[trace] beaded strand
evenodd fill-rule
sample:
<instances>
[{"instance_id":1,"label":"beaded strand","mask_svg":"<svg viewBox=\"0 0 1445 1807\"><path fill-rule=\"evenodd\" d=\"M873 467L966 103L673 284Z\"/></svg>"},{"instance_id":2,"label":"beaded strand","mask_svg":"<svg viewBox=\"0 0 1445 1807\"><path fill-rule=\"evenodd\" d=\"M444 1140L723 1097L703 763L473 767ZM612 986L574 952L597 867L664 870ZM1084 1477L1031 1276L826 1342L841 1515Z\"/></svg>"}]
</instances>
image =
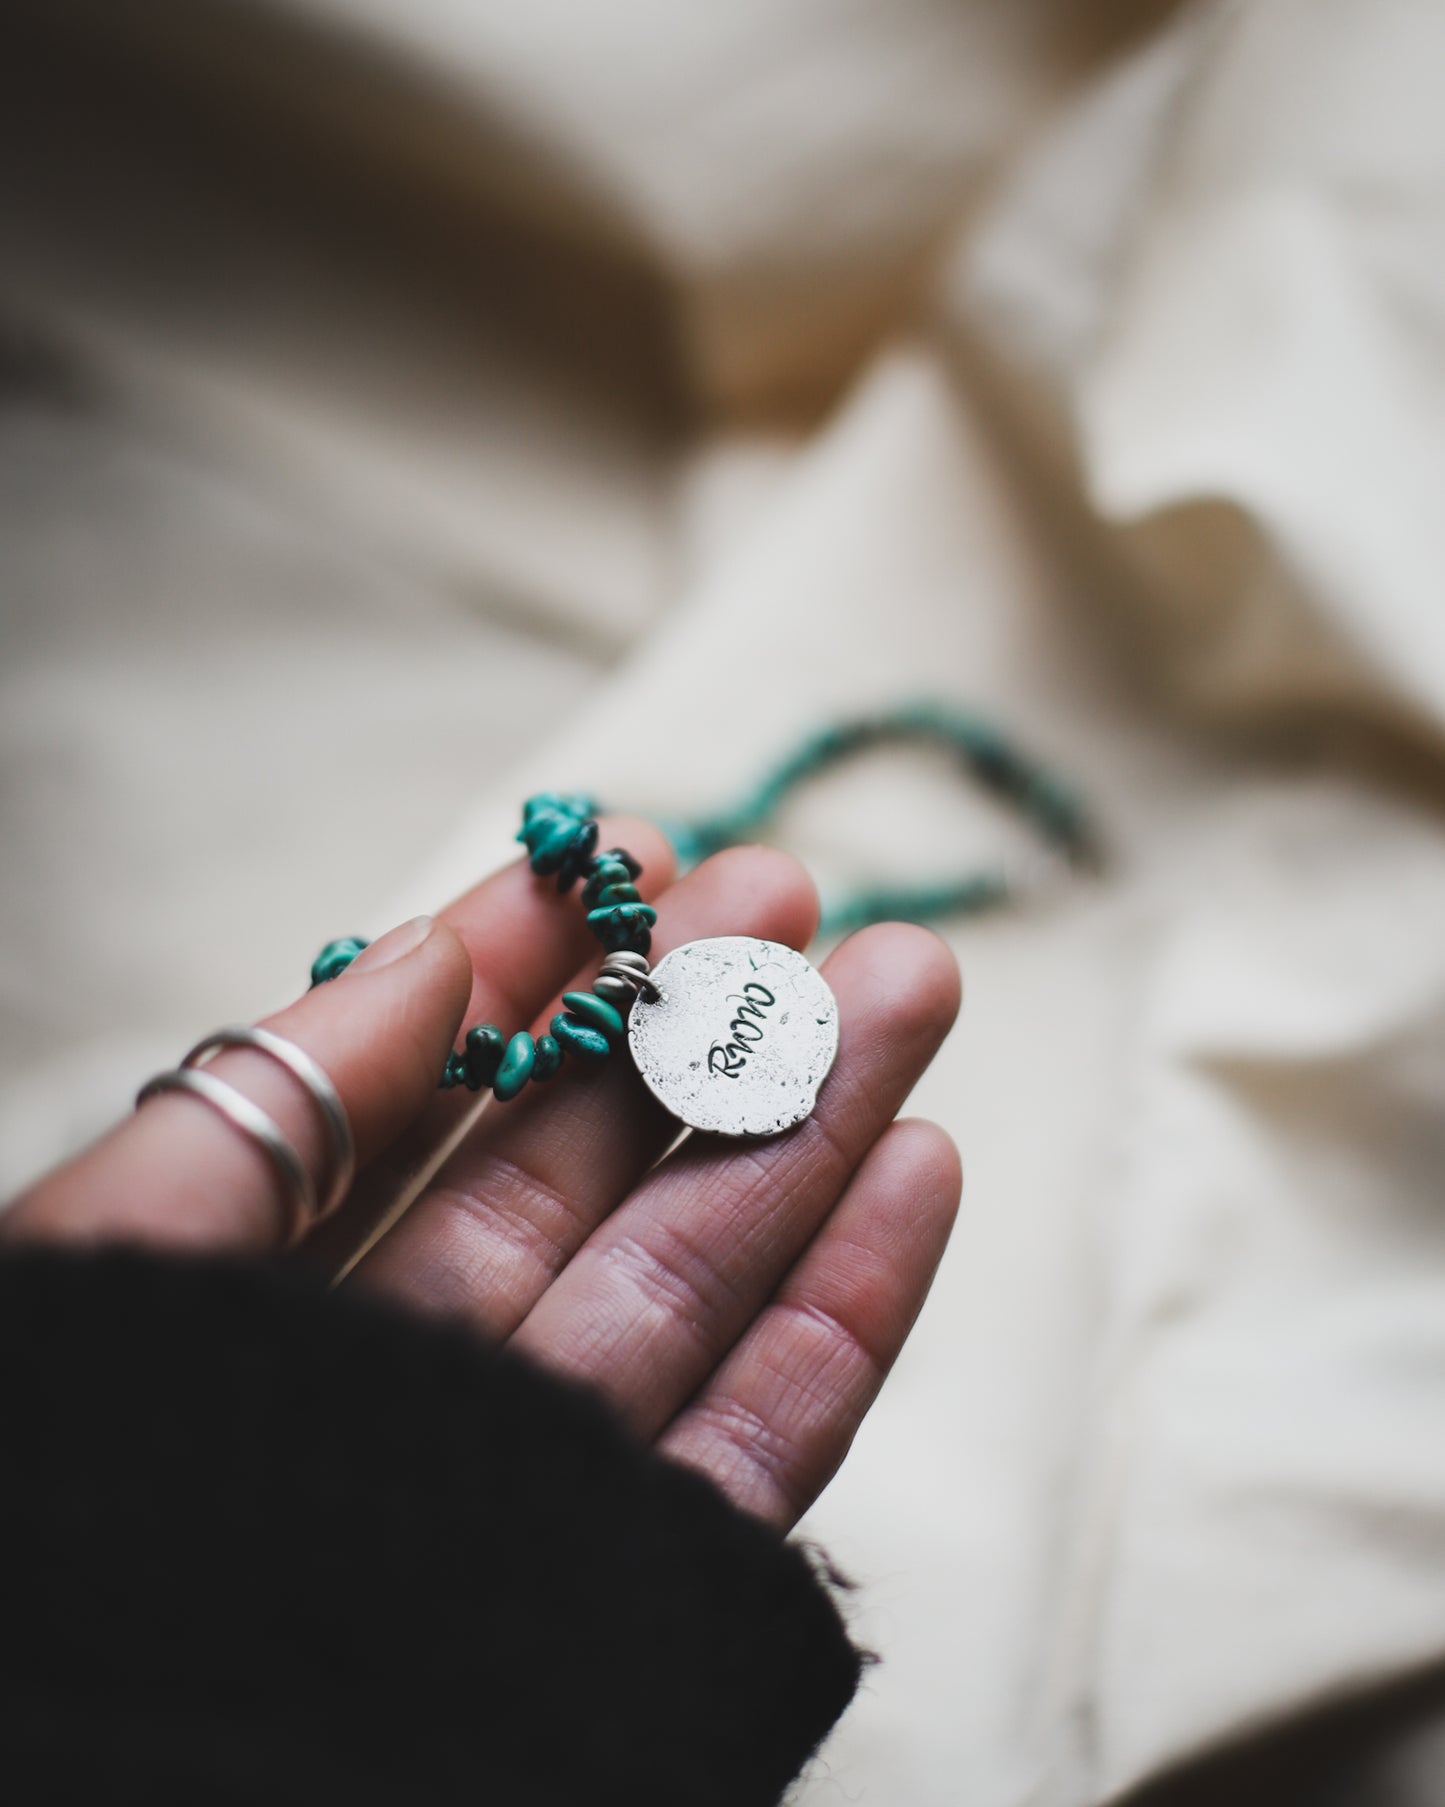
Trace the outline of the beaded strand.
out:
<instances>
[{"instance_id":1,"label":"beaded strand","mask_svg":"<svg viewBox=\"0 0 1445 1807\"><path fill-rule=\"evenodd\" d=\"M555 878L558 892L566 894L581 879L581 899L587 922L606 954L591 991L563 993L563 1008L551 1019L550 1032L535 1038L524 1029L508 1037L496 1024L480 1023L466 1032L463 1049L449 1054L440 1083L443 1090L463 1086L474 1093L489 1088L500 1103L517 1097L528 1083L550 1082L568 1055L598 1065L626 1035L625 1011L638 994L652 994L648 957L657 911L643 901L635 883L643 868L624 848L596 852L599 835L595 803L586 796L546 792L526 800L517 839L525 844L533 874ZM361 937L344 937L326 944L312 964L312 987L338 977L369 943Z\"/></svg>"},{"instance_id":2,"label":"beaded strand","mask_svg":"<svg viewBox=\"0 0 1445 1807\"><path fill-rule=\"evenodd\" d=\"M1082 871L1102 862L1102 837L1081 797L1066 780L980 715L940 702L923 699L831 724L807 736L732 804L707 816L659 823L676 850L681 870L726 847L758 838L792 792L832 768L882 745L937 745L952 754L982 789L1020 817L1066 866ZM825 940L886 919L929 922L952 916L983 914L1021 901L1020 887L1001 870L984 869L930 882L860 888L850 895L824 899L818 934Z\"/></svg>"},{"instance_id":3,"label":"beaded strand","mask_svg":"<svg viewBox=\"0 0 1445 1807\"><path fill-rule=\"evenodd\" d=\"M467 1032L463 1049L449 1055L440 1083L443 1088L491 1089L498 1101L512 1100L529 1083L549 1082L569 1055L585 1063L601 1063L626 1035L626 1012L637 995L655 996L648 958L656 912L637 891L641 865L622 848L598 852L597 805L587 796L544 791L526 802L517 839L525 844L533 874L553 878L564 895L579 881L587 923L605 951L603 964L589 992L566 992L547 1033L534 1038L525 1030L508 1037L494 1024L479 1024ZM835 724L810 735L733 805L704 818L663 824L685 867L724 847L754 838L796 788L830 768L881 744L925 742L946 747L981 787L1020 816L1067 866L1085 870L1102 860L1102 837L1081 798L1061 777L977 715L925 700ZM819 934L829 937L889 918L926 922L950 915L985 913L1019 900L1020 890L1002 871L985 869L931 882L867 888L825 903ZM311 968L312 986L337 977L369 943L348 936L326 944Z\"/></svg>"}]
</instances>

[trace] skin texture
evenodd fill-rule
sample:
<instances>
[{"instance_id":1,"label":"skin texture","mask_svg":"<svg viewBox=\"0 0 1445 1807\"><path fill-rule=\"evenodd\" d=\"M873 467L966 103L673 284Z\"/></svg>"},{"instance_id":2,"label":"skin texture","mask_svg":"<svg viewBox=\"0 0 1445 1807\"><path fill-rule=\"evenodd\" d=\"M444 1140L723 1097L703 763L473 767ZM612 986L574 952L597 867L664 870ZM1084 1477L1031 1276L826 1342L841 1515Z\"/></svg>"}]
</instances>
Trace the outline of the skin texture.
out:
<instances>
[{"instance_id":1,"label":"skin texture","mask_svg":"<svg viewBox=\"0 0 1445 1807\"><path fill-rule=\"evenodd\" d=\"M585 989L600 960L577 904L518 862L470 891L436 918L403 925L374 944L347 972L265 1021L320 1060L343 1095L362 1162L349 1199L294 1255L418 1309L463 1317L481 1333L604 1392L636 1433L706 1474L742 1508L789 1528L834 1472L913 1324L942 1253L960 1199L959 1157L941 1128L895 1117L958 1011L959 979L950 951L929 931L897 923L865 929L840 945L822 968L840 1003L840 1052L810 1120L762 1143L692 1134L669 1153L678 1130L620 1054L596 1070L571 1061L555 1081L479 1113L467 1094L436 1092L436 1076L464 1026L482 1019L543 1032L565 989ZM284 1199L266 1159L197 1100L159 1097L18 1200L0 1224L5 1239L127 1240L180 1249L264 1253L285 1237ZM673 883L671 852L650 824L604 819L601 846L626 845L645 865L639 889L660 910L653 957L701 935L751 934L805 948L817 925L817 895L801 866L765 847L729 849ZM275 1116L324 1190L327 1147L305 1092L277 1065L245 1049L217 1056L212 1068ZM398 1221L395 1204L455 1144Z\"/></svg>"}]
</instances>

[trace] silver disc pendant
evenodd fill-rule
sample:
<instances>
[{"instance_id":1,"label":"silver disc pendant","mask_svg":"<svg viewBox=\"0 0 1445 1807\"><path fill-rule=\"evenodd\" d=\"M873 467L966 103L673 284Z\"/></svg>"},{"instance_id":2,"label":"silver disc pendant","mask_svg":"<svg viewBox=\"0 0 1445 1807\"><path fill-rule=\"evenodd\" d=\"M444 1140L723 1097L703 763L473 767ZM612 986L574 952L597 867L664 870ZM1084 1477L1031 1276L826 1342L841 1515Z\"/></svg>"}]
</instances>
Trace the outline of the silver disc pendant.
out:
<instances>
[{"instance_id":1,"label":"silver disc pendant","mask_svg":"<svg viewBox=\"0 0 1445 1807\"><path fill-rule=\"evenodd\" d=\"M688 942L666 955L650 974L660 994L653 1002L639 996L629 1016L628 1038L638 1072L667 1109L692 1128L731 1136L768 1136L806 1119L838 1050L838 1009L831 989L804 956L784 945L739 935Z\"/></svg>"}]
</instances>

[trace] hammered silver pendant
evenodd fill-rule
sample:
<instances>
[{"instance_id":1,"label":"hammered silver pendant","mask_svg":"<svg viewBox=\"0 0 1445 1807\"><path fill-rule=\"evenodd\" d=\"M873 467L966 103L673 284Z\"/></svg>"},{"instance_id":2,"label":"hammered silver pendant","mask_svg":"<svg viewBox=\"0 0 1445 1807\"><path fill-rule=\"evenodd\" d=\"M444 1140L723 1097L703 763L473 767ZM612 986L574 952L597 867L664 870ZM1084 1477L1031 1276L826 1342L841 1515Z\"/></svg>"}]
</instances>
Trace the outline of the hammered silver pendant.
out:
<instances>
[{"instance_id":1,"label":"hammered silver pendant","mask_svg":"<svg viewBox=\"0 0 1445 1807\"><path fill-rule=\"evenodd\" d=\"M628 1039L640 1075L666 1108L691 1128L731 1136L768 1136L807 1118L838 1050L838 1009L831 989L804 956L785 945L737 935L689 942L668 953L650 973L657 997L640 996L629 1014Z\"/></svg>"}]
</instances>

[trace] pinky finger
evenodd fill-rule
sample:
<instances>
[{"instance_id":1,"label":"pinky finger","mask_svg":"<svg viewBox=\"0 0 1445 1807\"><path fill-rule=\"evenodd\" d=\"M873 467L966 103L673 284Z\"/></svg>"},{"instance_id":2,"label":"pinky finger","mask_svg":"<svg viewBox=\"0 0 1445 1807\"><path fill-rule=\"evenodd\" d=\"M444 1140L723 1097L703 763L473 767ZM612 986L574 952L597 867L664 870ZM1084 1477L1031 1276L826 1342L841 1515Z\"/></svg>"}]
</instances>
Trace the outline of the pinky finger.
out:
<instances>
[{"instance_id":1,"label":"pinky finger","mask_svg":"<svg viewBox=\"0 0 1445 1807\"><path fill-rule=\"evenodd\" d=\"M835 1473L905 1341L928 1292L957 1212L962 1180L958 1154L949 1136L934 1124L914 1119L894 1124L876 1143L831 1214L771 1301L701 1391L661 1435L660 1453L704 1472L737 1506L784 1528L791 1528Z\"/></svg>"}]
</instances>

